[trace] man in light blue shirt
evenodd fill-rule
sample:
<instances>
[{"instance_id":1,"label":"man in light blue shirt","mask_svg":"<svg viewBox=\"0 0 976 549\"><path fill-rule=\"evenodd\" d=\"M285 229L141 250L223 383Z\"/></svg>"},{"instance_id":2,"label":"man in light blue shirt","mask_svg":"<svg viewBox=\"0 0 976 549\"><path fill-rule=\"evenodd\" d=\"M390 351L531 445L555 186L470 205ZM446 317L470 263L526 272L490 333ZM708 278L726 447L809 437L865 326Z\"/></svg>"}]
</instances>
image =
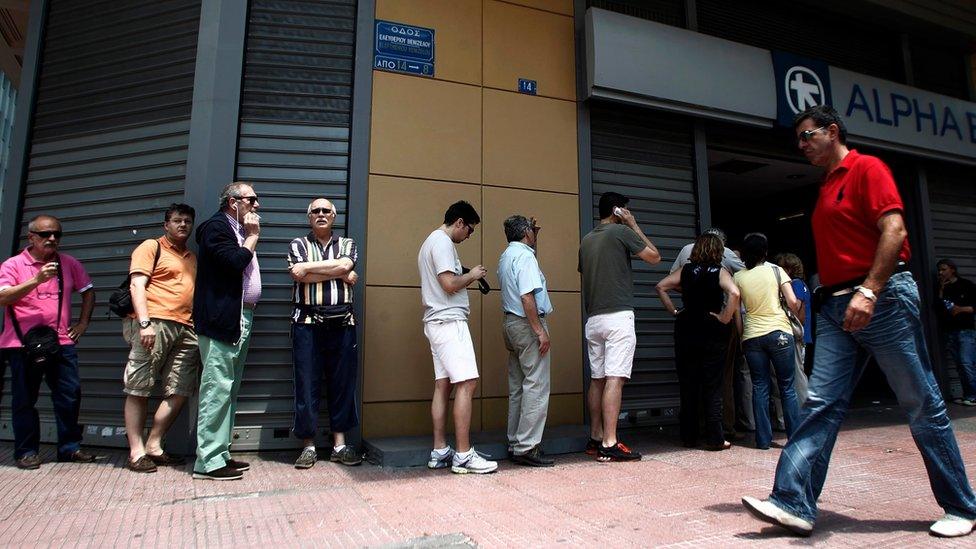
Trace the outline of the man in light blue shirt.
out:
<instances>
[{"instance_id":1,"label":"man in light blue shirt","mask_svg":"<svg viewBox=\"0 0 976 549\"><path fill-rule=\"evenodd\" d=\"M537 467L551 467L555 462L543 454L540 446L547 416L550 388L550 341L546 318L554 310L547 294L546 281L534 252L540 228L535 222L520 215L514 215L505 220L504 225L508 246L500 257L498 271L502 297L504 341L509 352L508 365L509 387L508 443L512 463Z\"/></svg>"}]
</instances>

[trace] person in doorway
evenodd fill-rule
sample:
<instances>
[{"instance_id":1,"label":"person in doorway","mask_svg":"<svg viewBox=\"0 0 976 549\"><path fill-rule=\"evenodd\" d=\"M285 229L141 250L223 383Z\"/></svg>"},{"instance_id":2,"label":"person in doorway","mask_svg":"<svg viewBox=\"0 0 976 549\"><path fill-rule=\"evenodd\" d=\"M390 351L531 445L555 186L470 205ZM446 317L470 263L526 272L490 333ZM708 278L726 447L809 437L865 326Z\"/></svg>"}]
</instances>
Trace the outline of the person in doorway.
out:
<instances>
[{"instance_id":1,"label":"person in doorway","mask_svg":"<svg viewBox=\"0 0 976 549\"><path fill-rule=\"evenodd\" d=\"M712 227L705 230L702 234L711 234L720 238L723 247L722 254L721 266L727 269L731 275L746 267L735 251L728 248L726 234L720 228ZM670 273L677 272L686 264L690 261L693 248L697 241L689 243L680 250L670 269Z\"/></svg>"},{"instance_id":2,"label":"person in doorway","mask_svg":"<svg viewBox=\"0 0 976 549\"><path fill-rule=\"evenodd\" d=\"M546 280L536 256L536 247L540 229L534 218L528 219L520 215L512 215L503 224L508 245L500 257L498 271L502 301L504 342L509 353L508 362L509 407L507 436L512 463L537 467L553 467L554 461L542 453L541 446L549 404L551 355L547 317L554 311L547 291Z\"/></svg>"},{"instance_id":3,"label":"person in doorway","mask_svg":"<svg viewBox=\"0 0 976 549\"><path fill-rule=\"evenodd\" d=\"M470 311L466 288L486 276L487 270L479 264L465 274L455 245L471 237L480 221L480 216L467 201L458 201L450 206L445 213L443 223L426 238L418 253L418 264L421 280L421 294L424 307L424 330L431 347L434 367L434 390L431 408L433 427L433 448L427 466L432 469L451 467L452 472L460 474L471 473L481 474L495 472L498 463L483 458L470 444L470 426L473 397L479 377L474 349L467 321ZM455 393L453 412L457 450L451 449L446 440L446 419L452 388Z\"/></svg>"},{"instance_id":4,"label":"person in doorway","mask_svg":"<svg viewBox=\"0 0 976 549\"><path fill-rule=\"evenodd\" d=\"M261 296L262 285L256 249L260 233L259 199L252 186L243 182L233 182L224 187L219 197L220 210L197 228L195 237L198 245L198 267L195 285L193 316L203 365L199 395L199 407L197 427L197 456L193 474L194 479L222 481L240 479L249 467L248 463L230 458L230 449L238 394L241 386L254 318L254 310Z\"/></svg>"},{"instance_id":5,"label":"person in doorway","mask_svg":"<svg viewBox=\"0 0 976 549\"><path fill-rule=\"evenodd\" d=\"M957 405L976 406L976 324L974 324L974 304L976 304L976 285L967 279L958 276L956 264L950 259L941 259L937 264L939 282L940 282L939 294L940 302L936 305L942 314L947 347L956 365L963 393L962 397L954 400Z\"/></svg>"},{"instance_id":6,"label":"person in doorway","mask_svg":"<svg viewBox=\"0 0 976 549\"><path fill-rule=\"evenodd\" d=\"M817 500L822 492L832 451L842 421L864 367L864 351L874 357L908 415L911 432L922 457L936 501L946 514L929 528L931 535L949 537L969 535L976 523L976 502L944 403L930 365L920 318L918 288L906 264L911 255L903 215L904 207L890 170L880 159L847 148L845 123L831 106L817 106L802 112L793 119L799 147L810 162L826 170L812 219L812 225L822 285L817 292L817 343L809 398L804 407L802 421L780 455L772 492L767 500L745 496L741 502L756 518L783 527L799 535L810 535L817 517Z\"/></svg>"},{"instance_id":7,"label":"person in doorway","mask_svg":"<svg viewBox=\"0 0 976 549\"><path fill-rule=\"evenodd\" d=\"M752 233L743 238L742 257L747 269L734 274L734 279L739 288L746 311L741 335L743 351L750 370L752 382L752 401L755 426L755 444L758 449L769 449L772 438L772 428L769 411L770 381L770 363L775 374L782 404L785 426L788 437L792 436L799 422L799 407L794 386L795 364L794 338L790 324L780 301L781 295L791 310L796 311L799 304L792 290L789 277L779 266L766 262L768 242L764 234ZM779 278L774 270L779 270Z\"/></svg>"},{"instance_id":8,"label":"person in doorway","mask_svg":"<svg viewBox=\"0 0 976 549\"><path fill-rule=\"evenodd\" d=\"M739 292L730 273L722 267L722 240L713 233L705 233L697 238L690 256L690 262L658 283L656 289L665 309L676 317L674 338L676 362L680 388L680 434L685 447L697 447L699 439L699 409L704 402L705 416L705 450L724 450L731 447L731 443L725 440L722 423L722 387L729 349L730 322L739 305ZM673 290L681 291L683 309L677 309L667 293Z\"/></svg>"},{"instance_id":9,"label":"person in doorway","mask_svg":"<svg viewBox=\"0 0 976 549\"><path fill-rule=\"evenodd\" d=\"M294 434L303 440L304 447L294 465L300 469L312 468L317 460L315 442L322 392L322 378L324 373L328 400L329 426L333 438L330 461L349 466L360 465L363 456L346 440L345 433L359 424L356 395L358 363L352 287L359 278L354 270L358 256L356 244L352 239L336 235L332 229L338 213L334 204L325 198L316 198L306 209L311 232L290 242L288 256L289 271L294 281L293 296L294 307L291 330L293 350L295 403Z\"/></svg>"},{"instance_id":10,"label":"person in doorway","mask_svg":"<svg viewBox=\"0 0 976 549\"><path fill-rule=\"evenodd\" d=\"M615 192L605 192L599 200L600 224L581 239L578 269L582 276L582 292L586 315L585 332L591 378L587 396L587 402L590 415L590 438L585 451L601 461L624 461L639 460L641 456L617 439L617 425L624 383L631 375L636 344L633 279L631 258L635 256L653 266L661 261L660 253L640 228L634 216L627 208L629 199Z\"/></svg>"},{"instance_id":11,"label":"person in doorway","mask_svg":"<svg viewBox=\"0 0 976 549\"><path fill-rule=\"evenodd\" d=\"M9 258L0 265L0 303L5 309L4 328L0 336L0 350L11 374L12 418L14 437L14 456L17 467L24 469L38 469L41 463L39 454L40 422L36 407L42 378L50 390L57 426L57 459L61 462L94 462L95 456L81 449L82 429L78 422L81 394L76 343L86 332L94 309L95 295L92 282L81 263L72 256L58 252L62 235L62 225L55 216L39 215L28 222L28 246L19 254ZM24 341L36 334L49 335L54 348L40 357L32 357L25 348ZM81 293L82 302L79 322L71 324L71 293Z\"/></svg>"},{"instance_id":12,"label":"person in doorway","mask_svg":"<svg viewBox=\"0 0 976 549\"><path fill-rule=\"evenodd\" d=\"M812 319L812 294L805 281L805 272L803 262L795 253L783 253L776 256L775 261L791 278L791 284L794 294L801 304L797 316L803 323L804 356L802 361L805 372L809 373L812 361L814 341L813 337L814 333Z\"/></svg>"},{"instance_id":13,"label":"person in doorway","mask_svg":"<svg viewBox=\"0 0 976 549\"><path fill-rule=\"evenodd\" d=\"M197 337L193 327L192 310L197 257L186 246L194 224L195 210L188 205L174 203L164 212L163 237L144 241L131 254L130 269L130 292L134 313L123 321L123 336L131 346L123 377L123 390L126 394L124 413L129 450L127 468L133 472L154 473L159 465L183 465L184 457L164 452L162 445L163 438L196 388L200 361ZM163 399L156 411L148 437L143 438L149 396L158 379L163 381Z\"/></svg>"}]
</instances>

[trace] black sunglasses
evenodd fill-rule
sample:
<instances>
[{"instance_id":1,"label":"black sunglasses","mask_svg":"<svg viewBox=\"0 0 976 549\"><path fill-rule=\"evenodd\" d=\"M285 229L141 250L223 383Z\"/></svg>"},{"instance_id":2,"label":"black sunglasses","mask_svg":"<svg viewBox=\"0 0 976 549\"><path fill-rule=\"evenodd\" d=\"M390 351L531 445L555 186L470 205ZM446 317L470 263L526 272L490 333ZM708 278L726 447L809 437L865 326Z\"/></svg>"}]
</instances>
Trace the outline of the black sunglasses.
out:
<instances>
[{"instance_id":1,"label":"black sunglasses","mask_svg":"<svg viewBox=\"0 0 976 549\"><path fill-rule=\"evenodd\" d=\"M249 204L253 206L254 203L258 201L258 196L254 195L256 196L250 196L234 197L238 200L244 200L249 202Z\"/></svg>"},{"instance_id":2,"label":"black sunglasses","mask_svg":"<svg viewBox=\"0 0 976 549\"><path fill-rule=\"evenodd\" d=\"M821 127L810 130L801 131L798 135L798 139L801 141L806 142L813 137L814 134L819 131L824 130L826 126Z\"/></svg>"},{"instance_id":3,"label":"black sunglasses","mask_svg":"<svg viewBox=\"0 0 976 549\"><path fill-rule=\"evenodd\" d=\"M329 214L333 212L334 211L328 208L321 207L319 208L314 208L309 211L310 214L316 214L314 215L325 214Z\"/></svg>"},{"instance_id":4,"label":"black sunglasses","mask_svg":"<svg viewBox=\"0 0 976 549\"><path fill-rule=\"evenodd\" d=\"M63 232L59 230L57 231L28 231L44 239L50 238L53 235L57 239L61 239Z\"/></svg>"}]
</instances>

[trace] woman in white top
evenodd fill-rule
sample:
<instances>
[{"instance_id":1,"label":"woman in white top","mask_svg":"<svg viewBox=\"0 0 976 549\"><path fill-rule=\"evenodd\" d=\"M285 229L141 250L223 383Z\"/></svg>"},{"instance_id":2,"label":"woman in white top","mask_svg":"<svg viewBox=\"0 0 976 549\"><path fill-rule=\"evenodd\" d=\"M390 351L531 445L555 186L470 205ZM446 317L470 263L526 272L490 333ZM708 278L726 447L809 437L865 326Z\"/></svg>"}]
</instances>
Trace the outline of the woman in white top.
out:
<instances>
[{"instance_id":1,"label":"woman in white top","mask_svg":"<svg viewBox=\"0 0 976 549\"><path fill-rule=\"evenodd\" d=\"M768 450L772 437L772 431L769 414L770 380L770 363L776 376L781 398L787 434L789 438L799 424L799 407L794 385L794 338L788 318L780 303L780 295L794 312L799 305L790 284L791 279L779 266L766 262L768 243L766 236L760 233L751 233L745 237L741 252L746 269L735 273L734 279L739 288L746 313L744 324L741 328L743 352L750 369L753 387L753 407L756 431L756 448ZM774 269L779 270L779 285Z\"/></svg>"}]
</instances>

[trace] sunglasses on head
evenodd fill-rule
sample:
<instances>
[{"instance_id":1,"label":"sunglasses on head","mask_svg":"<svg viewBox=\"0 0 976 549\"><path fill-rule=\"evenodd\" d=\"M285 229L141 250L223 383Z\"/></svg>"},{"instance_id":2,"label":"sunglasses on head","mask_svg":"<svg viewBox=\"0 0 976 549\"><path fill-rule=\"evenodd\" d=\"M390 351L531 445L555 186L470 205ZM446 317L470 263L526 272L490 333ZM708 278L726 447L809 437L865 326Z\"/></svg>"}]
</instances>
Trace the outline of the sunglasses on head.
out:
<instances>
[{"instance_id":1,"label":"sunglasses on head","mask_svg":"<svg viewBox=\"0 0 976 549\"><path fill-rule=\"evenodd\" d=\"M826 129L826 125L821 127L810 130L801 131L798 135L798 139L803 142L806 142L810 140L816 132Z\"/></svg>"},{"instance_id":2,"label":"sunglasses on head","mask_svg":"<svg viewBox=\"0 0 976 549\"><path fill-rule=\"evenodd\" d=\"M62 231L59 230L55 231L28 231L44 239L50 238L53 235L56 239L60 239L62 236Z\"/></svg>"},{"instance_id":3,"label":"sunglasses on head","mask_svg":"<svg viewBox=\"0 0 976 549\"><path fill-rule=\"evenodd\" d=\"M328 214L333 213L333 210L328 208L320 207L319 208L315 208L311 209L309 213L312 214L316 215L323 214Z\"/></svg>"}]
</instances>

